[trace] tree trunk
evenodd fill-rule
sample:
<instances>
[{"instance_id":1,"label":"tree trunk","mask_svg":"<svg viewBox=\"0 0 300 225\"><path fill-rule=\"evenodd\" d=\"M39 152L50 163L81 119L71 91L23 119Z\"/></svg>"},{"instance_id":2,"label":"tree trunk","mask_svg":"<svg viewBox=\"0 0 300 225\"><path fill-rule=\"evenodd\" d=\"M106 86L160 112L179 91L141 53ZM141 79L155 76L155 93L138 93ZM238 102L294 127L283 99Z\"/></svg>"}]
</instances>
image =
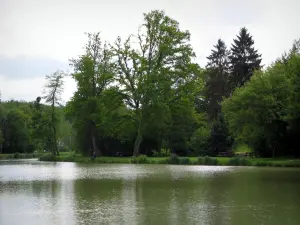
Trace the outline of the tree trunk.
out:
<instances>
[{"instance_id":1,"label":"tree trunk","mask_svg":"<svg viewBox=\"0 0 300 225\"><path fill-rule=\"evenodd\" d=\"M52 113L51 117L52 121L53 137L52 136L53 140L52 140L53 142L54 154L57 155L59 155L59 153L57 145L56 133L55 118L55 114L54 101L52 104Z\"/></svg>"},{"instance_id":2,"label":"tree trunk","mask_svg":"<svg viewBox=\"0 0 300 225\"><path fill-rule=\"evenodd\" d=\"M138 132L135 142L133 154L134 157L138 156L140 148L140 146L142 142L143 136L142 136L141 121L138 129Z\"/></svg>"},{"instance_id":3,"label":"tree trunk","mask_svg":"<svg viewBox=\"0 0 300 225\"><path fill-rule=\"evenodd\" d=\"M92 128L91 126L91 135L93 147L93 150L96 152L97 156L102 156L102 153L100 149L98 148L96 139L95 130L96 129L94 124L91 124Z\"/></svg>"}]
</instances>

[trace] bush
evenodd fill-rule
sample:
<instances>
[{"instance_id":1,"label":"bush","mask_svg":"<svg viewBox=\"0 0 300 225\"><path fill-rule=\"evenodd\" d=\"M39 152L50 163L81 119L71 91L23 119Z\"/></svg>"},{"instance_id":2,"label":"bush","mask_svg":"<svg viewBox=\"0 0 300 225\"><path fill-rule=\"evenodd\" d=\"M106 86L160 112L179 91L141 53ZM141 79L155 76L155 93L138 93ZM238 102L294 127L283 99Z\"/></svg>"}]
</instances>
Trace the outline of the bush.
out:
<instances>
[{"instance_id":1,"label":"bush","mask_svg":"<svg viewBox=\"0 0 300 225\"><path fill-rule=\"evenodd\" d=\"M171 153L170 149L161 149L161 151L152 150L154 151L152 151L153 155L153 157L169 157Z\"/></svg>"},{"instance_id":2,"label":"bush","mask_svg":"<svg viewBox=\"0 0 300 225\"><path fill-rule=\"evenodd\" d=\"M236 166L247 166L251 165L251 162L245 158L237 157L233 157L235 158L231 158L228 163L229 165Z\"/></svg>"},{"instance_id":3,"label":"bush","mask_svg":"<svg viewBox=\"0 0 300 225\"><path fill-rule=\"evenodd\" d=\"M166 158L164 159L162 159L155 162L158 164L168 164L169 160L170 159Z\"/></svg>"},{"instance_id":4,"label":"bush","mask_svg":"<svg viewBox=\"0 0 300 225\"><path fill-rule=\"evenodd\" d=\"M198 165L218 165L218 161L217 159L206 156L204 157L198 157L198 160L197 158Z\"/></svg>"},{"instance_id":5,"label":"bush","mask_svg":"<svg viewBox=\"0 0 300 225\"><path fill-rule=\"evenodd\" d=\"M180 160L180 159L177 154L172 153L168 158L168 164L179 164Z\"/></svg>"},{"instance_id":6,"label":"bush","mask_svg":"<svg viewBox=\"0 0 300 225\"><path fill-rule=\"evenodd\" d=\"M46 153L48 154L45 154L39 157L39 160L42 161L56 161L56 156L55 155L51 153Z\"/></svg>"},{"instance_id":7,"label":"bush","mask_svg":"<svg viewBox=\"0 0 300 225\"><path fill-rule=\"evenodd\" d=\"M137 157L135 157L131 159L131 163L136 164L145 164L149 163L149 161L146 155L140 155Z\"/></svg>"},{"instance_id":8,"label":"bush","mask_svg":"<svg viewBox=\"0 0 300 225\"><path fill-rule=\"evenodd\" d=\"M236 145L234 149L234 152L239 153L253 152L253 149L248 146L249 145L242 143L240 143Z\"/></svg>"},{"instance_id":9,"label":"bush","mask_svg":"<svg viewBox=\"0 0 300 225\"><path fill-rule=\"evenodd\" d=\"M184 165L189 165L191 163L189 158L187 157L181 157L179 160L179 164Z\"/></svg>"},{"instance_id":10,"label":"bush","mask_svg":"<svg viewBox=\"0 0 300 225\"><path fill-rule=\"evenodd\" d=\"M270 166L270 164L266 162L262 161L263 162L258 162L254 165L257 166L263 167L266 166Z\"/></svg>"},{"instance_id":11,"label":"bush","mask_svg":"<svg viewBox=\"0 0 300 225\"><path fill-rule=\"evenodd\" d=\"M62 161L67 162L74 162L75 160L75 155L70 155L72 154L62 157Z\"/></svg>"},{"instance_id":12,"label":"bush","mask_svg":"<svg viewBox=\"0 0 300 225\"><path fill-rule=\"evenodd\" d=\"M21 158L21 154L17 152L15 153L14 153L13 157L14 159L18 159Z\"/></svg>"}]
</instances>

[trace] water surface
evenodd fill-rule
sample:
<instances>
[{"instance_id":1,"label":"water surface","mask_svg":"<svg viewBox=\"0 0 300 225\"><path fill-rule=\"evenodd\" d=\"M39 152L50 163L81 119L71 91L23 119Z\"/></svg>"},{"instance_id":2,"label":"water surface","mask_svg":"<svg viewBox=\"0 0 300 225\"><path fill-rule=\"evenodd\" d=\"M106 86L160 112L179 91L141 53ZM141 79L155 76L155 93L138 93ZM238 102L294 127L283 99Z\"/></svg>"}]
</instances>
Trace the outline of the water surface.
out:
<instances>
[{"instance_id":1,"label":"water surface","mask_svg":"<svg viewBox=\"0 0 300 225\"><path fill-rule=\"evenodd\" d=\"M0 225L7 225L20 224L24 225L77 224L126 224L131 225L140 224L153 225L177 224L218 225L251 225L255 224L268 225L289 225L300 224L300 169L240 167L147 165L94 164L90 165L71 163L57 163L39 162L35 160L25 160L21 161L0 161Z\"/></svg>"}]
</instances>

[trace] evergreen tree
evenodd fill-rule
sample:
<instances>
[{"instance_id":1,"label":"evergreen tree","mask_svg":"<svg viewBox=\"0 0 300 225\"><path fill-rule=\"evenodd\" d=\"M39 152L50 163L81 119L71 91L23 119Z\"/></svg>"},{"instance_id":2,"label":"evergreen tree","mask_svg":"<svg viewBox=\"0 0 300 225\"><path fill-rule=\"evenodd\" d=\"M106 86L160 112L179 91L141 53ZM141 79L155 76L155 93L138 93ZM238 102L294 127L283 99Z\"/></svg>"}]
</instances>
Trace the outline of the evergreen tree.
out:
<instances>
[{"instance_id":1,"label":"evergreen tree","mask_svg":"<svg viewBox=\"0 0 300 225\"><path fill-rule=\"evenodd\" d=\"M214 122L211 129L210 139L209 144L210 150L210 154L216 156L214 155L218 155L221 152L226 152L231 144L232 144L230 140L229 133L228 129L224 120L224 116L220 113Z\"/></svg>"},{"instance_id":2,"label":"evergreen tree","mask_svg":"<svg viewBox=\"0 0 300 225\"><path fill-rule=\"evenodd\" d=\"M207 57L208 61L206 68L207 68L207 76L205 88L205 92L207 103L207 110L210 120L215 120L217 117L221 109L220 103L222 100L223 96L227 96L228 90L227 83L228 85L229 57L230 52L228 51L226 46L224 42L220 38L215 46L214 44L214 48L211 52L211 55Z\"/></svg>"},{"instance_id":3,"label":"evergreen tree","mask_svg":"<svg viewBox=\"0 0 300 225\"><path fill-rule=\"evenodd\" d=\"M250 78L253 74L254 70L258 70L262 68L261 63L261 54L258 54L258 51L254 49L254 42L252 37L244 26L240 31L233 43L231 49L231 55L229 56L230 62L231 75L230 79L231 87L231 92L237 87L243 86Z\"/></svg>"}]
</instances>

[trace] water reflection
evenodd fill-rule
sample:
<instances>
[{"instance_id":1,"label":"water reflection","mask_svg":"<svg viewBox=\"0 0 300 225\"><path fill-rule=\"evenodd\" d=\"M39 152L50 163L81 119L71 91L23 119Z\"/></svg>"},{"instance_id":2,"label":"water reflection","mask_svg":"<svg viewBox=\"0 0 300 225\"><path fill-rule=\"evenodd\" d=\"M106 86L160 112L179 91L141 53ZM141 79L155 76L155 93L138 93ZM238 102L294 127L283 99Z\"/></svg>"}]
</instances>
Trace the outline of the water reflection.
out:
<instances>
[{"instance_id":1,"label":"water reflection","mask_svg":"<svg viewBox=\"0 0 300 225\"><path fill-rule=\"evenodd\" d=\"M300 217L299 194L300 182L300 170L289 169L220 167L147 165L87 165L71 163L41 163L33 161L20 163L12 163L6 162L0 164L0 224L119 224L158 224L207 224L211 225L262 224L268 225L279 224L298 224Z\"/></svg>"}]
</instances>

